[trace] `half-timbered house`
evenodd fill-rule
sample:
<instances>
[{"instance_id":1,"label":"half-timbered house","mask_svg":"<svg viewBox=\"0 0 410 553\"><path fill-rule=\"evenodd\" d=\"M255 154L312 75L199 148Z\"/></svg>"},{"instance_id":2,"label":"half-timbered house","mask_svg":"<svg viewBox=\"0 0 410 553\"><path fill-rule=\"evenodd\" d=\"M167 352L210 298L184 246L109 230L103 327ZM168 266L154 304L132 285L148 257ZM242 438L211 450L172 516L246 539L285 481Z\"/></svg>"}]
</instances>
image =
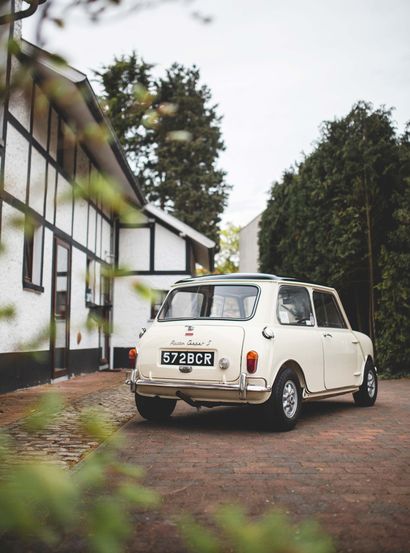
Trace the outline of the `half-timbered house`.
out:
<instances>
[{"instance_id":1,"label":"half-timbered house","mask_svg":"<svg viewBox=\"0 0 410 553\"><path fill-rule=\"evenodd\" d=\"M98 369L126 366L126 350L134 345L139 328L147 325L158 307L157 302L173 281L184 275L194 274L196 262L212 270L214 243L168 214L146 202L113 131L101 109L87 77L73 68L58 64L48 53L22 40L20 54L7 60L7 88L23 64L30 60L30 72L25 86L12 90L2 108L0 215L0 310L12 305L15 312L0 318L0 391L6 391ZM136 223L120 224L118 216L102 200L97 190L83 198L73 193L73 183L84 182L100 174L116 183L127 203L141 213ZM152 301L137 294L132 287L137 279L158 291L157 300ZM113 282L102 270L120 264L128 271ZM105 133L107 140L98 139L92 131L97 127Z\"/></svg>"}]
</instances>

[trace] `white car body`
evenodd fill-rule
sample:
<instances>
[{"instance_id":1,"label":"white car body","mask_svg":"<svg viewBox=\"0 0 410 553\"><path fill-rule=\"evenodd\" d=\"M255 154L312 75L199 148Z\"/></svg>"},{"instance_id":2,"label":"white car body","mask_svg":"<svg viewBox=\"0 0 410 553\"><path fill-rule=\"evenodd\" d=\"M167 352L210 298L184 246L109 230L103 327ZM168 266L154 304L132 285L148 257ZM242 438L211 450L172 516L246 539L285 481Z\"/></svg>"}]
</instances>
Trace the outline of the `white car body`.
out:
<instances>
[{"instance_id":1,"label":"white car body","mask_svg":"<svg viewBox=\"0 0 410 553\"><path fill-rule=\"evenodd\" d=\"M197 286L229 286L238 291L240 286L256 287L257 294L252 314L234 320L223 318L206 318L161 320L161 314L167 302L167 298L156 319L137 344L137 362L130 379L131 390L141 396L182 399L193 405L236 404L262 404L269 399L279 373L285 367L291 368L298 377L302 400L322 398L341 394L357 392L363 383L366 363L373 360L373 347L370 338L363 334L352 330L337 292L333 288L281 278L273 275L254 274L250 275L233 274L191 278L176 283L167 296ZM319 325L317 311L322 310L320 317L324 317L322 306L326 302L336 303L344 328ZM289 318L294 316L293 303L285 303L299 296L306 304L306 292L310 299L312 314L301 322L289 324ZM250 373L247 369L247 354L252 351L258 354L256 372ZM213 366L203 366L204 354L213 353ZM303 288L307 292L295 291L293 287ZM333 300L320 294L331 294ZM174 360L175 364L164 364Z\"/></svg>"}]
</instances>

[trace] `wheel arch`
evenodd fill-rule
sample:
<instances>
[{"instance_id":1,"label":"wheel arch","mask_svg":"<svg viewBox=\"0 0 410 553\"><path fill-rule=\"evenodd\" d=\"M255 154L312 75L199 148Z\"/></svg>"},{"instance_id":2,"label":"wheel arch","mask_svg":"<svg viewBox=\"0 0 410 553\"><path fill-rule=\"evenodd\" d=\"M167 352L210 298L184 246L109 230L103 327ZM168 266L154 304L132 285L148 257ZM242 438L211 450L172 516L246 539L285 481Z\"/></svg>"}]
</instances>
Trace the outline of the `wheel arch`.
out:
<instances>
[{"instance_id":1,"label":"wheel arch","mask_svg":"<svg viewBox=\"0 0 410 553\"><path fill-rule=\"evenodd\" d=\"M364 361L363 361L361 369L361 378L360 385L362 384L364 380L364 376L367 365L370 364L373 366L377 374L377 369L372 355L370 354L368 354Z\"/></svg>"},{"instance_id":2,"label":"wheel arch","mask_svg":"<svg viewBox=\"0 0 410 553\"><path fill-rule=\"evenodd\" d=\"M272 385L273 386L281 373L284 369L289 368L293 370L298 377L299 383L301 388L306 390L307 388L305 376L303 370L298 362L293 359L289 359L282 364L277 372Z\"/></svg>"}]
</instances>

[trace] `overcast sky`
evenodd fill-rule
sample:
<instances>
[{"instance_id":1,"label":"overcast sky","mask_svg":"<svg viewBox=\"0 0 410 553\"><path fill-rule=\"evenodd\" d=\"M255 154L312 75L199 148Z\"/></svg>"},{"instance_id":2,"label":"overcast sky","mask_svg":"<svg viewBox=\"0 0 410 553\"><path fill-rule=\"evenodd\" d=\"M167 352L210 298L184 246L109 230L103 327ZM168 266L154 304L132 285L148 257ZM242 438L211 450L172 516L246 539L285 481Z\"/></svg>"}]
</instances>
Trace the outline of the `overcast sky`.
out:
<instances>
[{"instance_id":1,"label":"overcast sky","mask_svg":"<svg viewBox=\"0 0 410 553\"><path fill-rule=\"evenodd\" d=\"M224 220L244 225L265 208L271 182L280 178L284 170L312 149L321 121L345 115L354 103L360 99L395 107L394 117L401 131L410 116L410 0L197 0L193 2L177 2L97 24L88 23L81 16L73 17L66 29L47 33L46 48L64 55L73 66L91 75L91 70L110 63L115 55L128 54L134 49L148 62L157 64L159 74L175 61L187 65L196 64L200 69L203 82L208 85L223 117L222 128L226 147L219 164L228 172L227 179L233 188ZM190 14L195 10L213 17L212 24L204 25ZM34 18L23 27L26 39L33 40Z\"/></svg>"}]
</instances>

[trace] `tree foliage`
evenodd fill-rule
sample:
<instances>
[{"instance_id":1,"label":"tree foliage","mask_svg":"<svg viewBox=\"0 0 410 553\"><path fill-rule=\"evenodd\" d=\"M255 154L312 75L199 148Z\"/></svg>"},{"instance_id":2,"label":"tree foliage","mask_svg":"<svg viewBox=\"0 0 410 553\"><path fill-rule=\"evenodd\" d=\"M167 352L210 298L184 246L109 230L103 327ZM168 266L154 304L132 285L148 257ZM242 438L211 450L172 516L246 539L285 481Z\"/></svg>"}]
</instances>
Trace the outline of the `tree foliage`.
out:
<instances>
[{"instance_id":1,"label":"tree foliage","mask_svg":"<svg viewBox=\"0 0 410 553\"><path fill-rule=\"evenodd\" d=\"M403 242L398 246L398 234L403 233L404 192L408 173L407 149L404 137L398 137L392 118L391 110L384 108L375 109L368 103L358 102L346 117L323 123L320 137L313 152L296 167L286 172L281 181L273 185L267 207L261 221L260 244L261 269L334 286L339 290L353 326L377 338L377 344L382 345L387 326L391 326L383 312L387 312L387 279L392 270L389 258L393 245L403 254L407 246ZM389 287L410 289L403 281L410 268L407 254L399 261L395 254L395 262L399 265ZM380 357L386 367L395 363L392 349L389 355L381 351ZM407 337L406 363L410 361L410 345Z\"/></svg>"},{"instance_id":2,"label":"tree foliage","mask_svg":"<svg viewBox=\"0 0 410 553\"><path fill-rule=\"evenodd\" d=\"M101 71L95 71L96 76L102 85L103 93L100 99L105 113L113 126L130 163L134 168L138 168L138 160L148 155L149 143L146 130L142 123L143 118L155 96L149 92L153 85L151 74L152 65L148 64L134 52L130 56L115 58L113 64L103 67Z\"/></svg>"},{"instance_id":3,"label":"tree foliage","mask_svg":"<svg viewBox=\"0 0 410 553\"><path fill-rule=\"evenodd\" d=\"M225 149L220 127L221 118L217 113L217 106L212 104L211 90L205 85L201 85L199 68L174 64L166 72L165 76L155 80L151 73L152 67L134 53L127 57L116 58L113 63L96 73L104 89L103 98L107 114L123 146L149 201L153 202L217 242L220 217L226 204L230 187L225 181L225 172L218 167L219 154Z\"/></svg>"},{"instance_id":4,"label":"tree foliage","mask_svg":"<svg viewBox=\"0 0 410 553\"><path fill-rule=\"evenodd\" d=\"M239 235L240 227L235 225L232 223L228 223L226 227L220 231L219 252L216 257L215 272L222 274L234 273L238 271L239 267Z\"/></svg>"},{"instance_id":5,"label":"tree foliage","mask_svg":"<svg viewBox=\"0 0 410 553\"><path fill-rule=\"evenodd\" d=\"M376 317L378 331L377 340L378 352L380 363L392 373L408 372L410 364L410 131L408 127L402 138L399 151L400 159L400 171L398 175L398 185L394 192L392 204L393 226L382 249L380 258L381 276L380 283L378 284L379 306Z\"/></svg>"}]
</instances>

